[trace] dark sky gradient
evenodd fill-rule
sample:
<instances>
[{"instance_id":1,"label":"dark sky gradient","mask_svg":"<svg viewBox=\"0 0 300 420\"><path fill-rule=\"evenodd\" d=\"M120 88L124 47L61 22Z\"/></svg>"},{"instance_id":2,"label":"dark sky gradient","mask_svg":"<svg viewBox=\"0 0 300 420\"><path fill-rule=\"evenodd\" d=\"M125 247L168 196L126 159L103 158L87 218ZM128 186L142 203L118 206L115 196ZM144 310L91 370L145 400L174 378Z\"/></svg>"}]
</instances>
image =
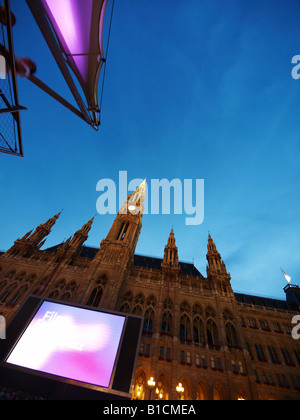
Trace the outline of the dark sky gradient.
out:
<instances>
[{"instance_id":1,"label":"dark sky gradient","mask_svg":"<svg viewBox=\"0 0 300 420\"><path fill-rule=\"evenodd\" d=\"M63 213L46 243L47 247L61 242L75 232L96 213L97 183L102 177L118 181L119 171L128 171L128 181L132 178L205 179L205 220L201 226L185 226L185 215L145 215L137 253L161 257L170 232L173 225L181 260L193 262L205 276L207 237L210 232L232 276L233 290L283 298L285 281L279 267L286 270L295 283L299 283L300 273L300 170L300 82L291 77L292 57L300 53L299 0L265 0L186 0L116 0L103 101L102 125L98 134L26 80L19 80L20 102L29 109L22 113L23 138L25 155L23 159L0 154L1 194L1 249L8 249L15 240L62 209ZM17 55L31 57L38 65L37 76L71 100L70 95L24 0L11 0L12 8L18 19L14 32L15 47ZM114 216L97 216L86 245L98 247L114 220Z\"/></svg>"}]
</instances>

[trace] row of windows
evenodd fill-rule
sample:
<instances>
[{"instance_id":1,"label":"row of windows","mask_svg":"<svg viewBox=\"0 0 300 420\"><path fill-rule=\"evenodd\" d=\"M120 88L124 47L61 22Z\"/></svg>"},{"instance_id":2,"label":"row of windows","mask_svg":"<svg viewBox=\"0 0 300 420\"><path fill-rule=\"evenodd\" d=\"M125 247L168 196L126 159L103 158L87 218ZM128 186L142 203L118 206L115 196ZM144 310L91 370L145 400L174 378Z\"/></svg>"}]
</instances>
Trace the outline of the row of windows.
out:
<instances>
[{"instance_id":1,"label":"row of windows","mask_svg":"<svg viewBox=\"0 0 300 420\"><path fill-rule=\"evenodd\" d=\"M0 282L0 305L15 306L19 301L23 297L27 294L32 286L32 282L36 279L36 275L31 275L25 279L25 272L17 275L16 274L12 283L5 279ZM77 288L77 283L74 281L66 282L65 279L59 279L54 285L47 297L53 299L67 301L71 301ZM102 296L103 291L107 283L107 278L102 274L95 283L95 286L90 295L87 302L87 305L98 307ZM32 294L39 294L40 290L47 284L47 277L40 282L40 284L35 286L35 290L32 291Z\"/></svg>"},{"instance_id":2,"label":"row of windows","mask_svg":"<svg viewBox=\"0 0 300 420\"><path fill-rule=\"evenodd\" d=\"M293 388L299 391L300 387L300 377L291 375L290 376L283 374L275 373L275 376L273 373L262 371L258 373L257 370L254 370L254 375L257 383L262 383L266 385L270 385L288 388Z\"/></svg>"},{"instance_id":3,"label":"row of windows","mask_svg":"<svg viewBox=\"0 0 300 420\"><path fill-rule=\"evenodd\" d=\"M5 277L5 279L0 281L0 305L5 304L9 306L13 306L19 301L20 297L24 295L29 289L31 284L36 280L36 274L27 275L25 271L18 273L14 270L8 273Z\"/></svg>"},{"instance_id":4,"label":"row of windows","mask_svg":"<svg viewBox=\"0 0 300 420\"><path fill-rule=\"evenodd\" d=\"M212 348L219 348L221 344L219 340L218 329L217 325L214 319L215 313L211 308L207 308L206 315L211 317L204 322L196 313L192 323L185 312L180 317L179 329L178 333L181 343L202 347L208 345ZM266 352L270 355L270 361L274 363L284 363L288 366L294 366L295 364L288 349L281 348L280 352L282 359L278 357L278 352L272 345L268 346L266 351L259 343L251 345L247 344L247 348L252 358L256 357L257 361L263 361L267 362ZM236 330L232 322L233 317L230 311L224 311L223 318L225 322L226 342L225 344L232 348L242 348L237 335ZM169 308L172 307L172 303L166 300L163 306L165 310L163 313L158 332L172 336L173 334L173 317ZM155 313L152 306L146 309L145 314L142 313L141 310L137 311L137 306L134 306L134 312L140 315L144 315L144 328L143 329L144 335L153 333L154 319ZM300 367L300 353L295 352L297 362ZM186 310L185 303L180 306L181 311ZM140 298L136 298L134 302L138 304ZM262 323L262 327L266 328L268 326Z\"/></svg>"},{"instance_id":5,"label":"row of windows","mask_svg":"<svg viewBox=\"0 0 300 420\"><path fill-rule=\"evenodd\" d=\"M270 328L269 321L265 320L260 320L262 319L256 320L255 318L251 318L247 319L247 323L243 317L241 318L242 326L246 328L246 327L254 329L259 329L259 328L265 331L273 331L279 333L284 333L290 334L292 329L291 324L284 324L283 326L278 322L273 322Z\"/></svg>"},{"instance_id":6,"label":"row of windows","mask_svg":"<svg viewBox=\"0 0 300 420\"><path fill-rule=\"evenodd\" d=\"M4 282L0 284L0 303L1 305L5 304L7 306L15 306L19 301L23 297L27 294L31 286L29 284L25 284L20 286L17 282L7 286ZM65 290L61 290L57 287L49 293L48 297L52 299L58 299L66 301L71 301L72 297L72 294L76 288L76 283L72 281ZM39 294L39 290L42 288L42 284L36 288L31 294Z\"/></svg>"},{"instance_id":7,"label":"row of windows","mask_svg":"<svg viewBox=\"0 0 300 420\"><path fill-rule=\"evenodd\" d=\"M8 306L12 306L16 304L22 295L26 293L29 289L29 285L24 285L20 287L18 287L18 283L16 283L12 285L5 288L6 287L1 287L2 286L0 283L0 304L7 304Z\"/></svg>"},{"instance_id":8,"label":"row of windows","mask_svg":"<svg viewBox=\"0 0 300 420\"><path fill-rule=\"evenodd\" d=\"M168 361L172 361L171 347L160 347L159 354L159 358ZM284 348L281 348L281 353L284 361L287 366L295 366L295 365L288 350ZM259 345L254 344L254 347L256 352L257 360L267 362L264 352L263 348ZM189 351L182 350L180 360L181 363L191 364L191 352ZM272 346L268 346L268 350L270 355L271 361L274 363L281 364L276 351ZM241 362L237 362L232 359L232 371L235 373L244 373ZM150 355L150 344L142 343L140 349L140 354L149 357ZM206 357L203 355L200 362L200 358L199 354L195 354L195 365L198 366L207 367L206 361ZM295 350L294 352L297 363L300 367L300 352ZM220 364L220 360L218 363ZM214 367L213 365L210 366Z\"/></svg>"},{"instance_id":9,"label":"row of windows","mask_svg":"<svg viewBox=\"0 0 300 420\"><path fill-rule=\"evenodd\" d=\"M157 303L156 297L152 295L146 299L143 293L139 293L134 297L133 293L129 291L124 294L120 307L120 311L128 313L138 314L139 315L143 314L150 305L154 311L155 310ZM187 302L185 301L181 303L179 308L180 314L184 316L191 324L193 320L196 316L204 322L208 319L217 319L217 312L210 306L208 306L204 309L198 302L192 306ZM174 308L174 304L171 298L166 298L163 302L163 308L171 313ZM228 310L224 310L223 315L224 322L229 321L233 322L234 318L233 314Z\"/></svg>"},{"instance_id":10,"label":"row of windows","mask_svg":"<svg viewBox=\"0 0 300 420\"><path fill-rule=\"evenodd\" d=\"M295 361L293 360L293 356L291 356L290 351L285 348L280 348L280 353L283 358L279 358L277 350L273 346L269 345L267 348L268 353L270 357L270 361L275 364L279 364L284 363L288 366L292 367L297 365L300 366L300 351L294 350ZM256 360L264 362L268 362L266 355L265 349L259 344L255 344L252 346L249 345L249 343L246 343L247 349L253 361L254 359L254 355L256 356ZM149 356L150 345L147 343L147 348L146 355ZM168 353L167 360L171 359Z\"/></svg>"},{"instance_id":11,"label":"row of windows","mask_svg":"<svg viewBox=\"0 0 300 420\"><path fill-rule=\"evenodd\" d=\"M31 294L39 294L42 288L44 288L47 283L47 277L43 279L36 285L37 274L32 274L27 276L25 272L17 273L13 271L6 275L4 280L0 281L0 304L8 306L15 306L19 301L22 298L31 290ZM56 299L66 300L71 300L72 294L77 288L76 282L72 281L67 284L64 279L60 279L55 285L48 297Z\"/></svg>"},{"instance_id":12,"label":"row of windows","mask_svg":"<svg viewBox=\"0 0 300 420\"><path fill-rule=\"evenodd\" d=\"M218 328L216 321L216 312L210 306L203 310L201 306L197 304L192 307L185 301L180 306L180 324L178 333L173 330L174 321L173 312L173 303L171 299L166 299L163 303L163 312L160 323L159 332L168 335L179 335L181 342L188 344L193 343L198 346L207 344L212 345L220 345ZM155 314L156 298L152 296L146 300L144 296L140 292L134 299L131 292L126 292L120 307L120 312L130 313L144 317L144 332L149 334L153 333ZM226 337L227 341L226 344L230 346L239 346L239 340L233 322L234 318L230 311L224 311L223 316L225 324Z\"/></svg>"},{"instance_id":13,"label":"row of windows","mask_svg":"<svg viewBox=\"0 0 300 420\"><path fill-rule=\"evenodd\" d=\"M178 334L182 343L191 344L198 346L206 345L219 346L220 344L218 328L214 320L209 318L205 324L199 317L194 318L193 326L190 322L183 314L180 319L180 324ZM160 327L160 333L162 334L173 335L173 317L169 311L165 311L162 316ZM225 324L226 338L226 344L231 347L239 347L239 342L235 328L230 321ZM143 333L153 334L154 312L151 308L146 310L144 317L144 322Z\"/></svg>"},{"instance_id":14,"label":"row of windows","mask_svg":"<svg viewBox=\"0 0 300 420\"><path fill-rule=\"evenodd\" d=\"M270 361L275 364L280 364L283 362L288 366L294 366L296 365L300 366L300 351L294 350L295 359L293 359L289 350L285 348L281 347L280 352L273 347L274 346L269 345L265 348L259 344L255 344L252 346L249 345L249 343L246 343L247 349L252 359L254 360L254 356L256 356L256 360L264 362ZM269 360L267 359L266 354L270 355L269 356ZM281 357L278 355L281 354Z\"/></svg>"},{"instance_id":15,"label":"row of windows","mask_svg":"<svg viewBox=\"0 0 300 420\"><path fill-rule=\"evenodd\" d=\"M182 364L190 365L194 364L196 367L200 367L205 369L209 367L214 370L223 371L223 368L221 358L213 356L208 357L202 354L197 353L192 355L190 351L182 350L180 352L180 358L178 361ZM172 362L173 358L171 347L160 346L158 356L159 360L164 360L168 362ZM232 367L232 372L237 373L244 374L244 366L242 362L234 360L231 361ZM141 343L139 351L140 356L150 357L150 353L151 345L148 343Z\"/></svg>"},{"instance_id":16,"label":"row of windows","mask_svg":"<svg viewBox=\"0 0 300 420\"><path fill-rule=\"evenodd\" d=\"M261 383L271 385L290 388L291 386L295 389L300 389L300 377L290 375L289 378L287 375L278 373L274 374L269 372L261 371L259 374L256 369L253 371L257 383ZM200 367L205 369L209 367L214 370L223 371L222 361L220 357L202 355L197 353L193 356L195 360L192 360L191 352L182 350L180 352L180 363L183 364L192 365L192 361L196 367ZM238 374L245 375L245 371L243 362L232 359L231 362L231 369L234 374ZM171 348L169 347L160 346L159 351L159 359L162 360L171 361L172 357ZM147 357L150 356L150 344L141 343L139 354Z\"/></svg>"}]
</instances>

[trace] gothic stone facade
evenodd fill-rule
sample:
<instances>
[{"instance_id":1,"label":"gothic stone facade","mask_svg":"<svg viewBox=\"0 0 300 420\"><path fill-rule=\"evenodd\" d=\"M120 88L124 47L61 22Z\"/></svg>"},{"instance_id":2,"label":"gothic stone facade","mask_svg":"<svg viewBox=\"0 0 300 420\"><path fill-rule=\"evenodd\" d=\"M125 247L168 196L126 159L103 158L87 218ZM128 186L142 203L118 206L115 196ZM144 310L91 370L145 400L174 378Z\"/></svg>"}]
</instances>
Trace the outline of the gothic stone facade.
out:
<instances>
[{"instance_id":1,"label":"gothic stone facade","mask_svg":"<svg viewBox=\"0 0 300 420\"><path fill-rule=\"evenodd\" d=\"M231 279L211 237L208 241L206 278L191 264L179 262L174 234L172 230L162 259L135 255L135 250L142 225L142 214L124 214L120 211L99 249L84 246L93 222L93 218L63 244L46 250L40 249L60 215L57 215L15 242L11 248L0 256L0 313L9 321L28 295L33 294L89 306L136 314L144 316L144 325L132 393L133 399L201 399L205 400L234 399L300 399L300 340L294 340L291 335L292 317L299 314L299 287L289 286L286 301L262 298L234 293L231 287ZM148 385L148 381L153 376L155 383L153 390ZM180 395L175 389L180 382L184 391ZM135 198L138 203L139 193Z\"/></svg>"}]
</instances>

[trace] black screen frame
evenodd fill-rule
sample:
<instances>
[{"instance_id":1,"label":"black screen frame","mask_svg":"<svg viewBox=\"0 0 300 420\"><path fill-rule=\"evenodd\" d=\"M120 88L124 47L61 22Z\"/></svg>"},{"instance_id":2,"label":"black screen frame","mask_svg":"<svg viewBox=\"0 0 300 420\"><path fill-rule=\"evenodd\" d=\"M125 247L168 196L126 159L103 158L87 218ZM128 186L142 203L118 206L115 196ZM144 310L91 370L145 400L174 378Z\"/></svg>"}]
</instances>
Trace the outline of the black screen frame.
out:
<instances>
[{"instance_id":1,"label":"black screen frame","mask_svg":"<svg viewBox=\"0 0 300 420\"><path fill-rule=\"evenodd\" d=\"M139 316L97 308L30 295L13 317L7 328L6 335L6 340L0 340L0 385L12 388L48 399L62 400L69 399L84 400L121 399L130 399L139 347L142 332L143 318ZM112 374L109 387L107 388L70 379L10 364L5 362L28 327L41 306L45 302L50 302L73 307L120 316L125 318L124 325Z\"/></svg>"}]
</instances>

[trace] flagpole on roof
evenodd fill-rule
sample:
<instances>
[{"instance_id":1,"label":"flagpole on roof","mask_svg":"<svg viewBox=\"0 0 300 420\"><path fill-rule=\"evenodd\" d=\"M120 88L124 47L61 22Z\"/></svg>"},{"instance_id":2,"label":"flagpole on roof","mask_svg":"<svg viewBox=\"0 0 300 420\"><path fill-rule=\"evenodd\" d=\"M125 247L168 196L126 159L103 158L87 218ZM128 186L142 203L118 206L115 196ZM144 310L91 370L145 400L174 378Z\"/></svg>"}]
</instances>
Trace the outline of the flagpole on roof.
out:
<instances>
[{"instance_id":1,"label":"flagpole on roof","mask_svg":"<svg viewBox=\"0 0 300 420\"><path fill-rule=\"evenodd\" d=\"M284 276L288 283L290 283L292 279L288 274L287 276L287 274L281 267L280 269L282 272Z\"/></svg>"}]
</instances>

